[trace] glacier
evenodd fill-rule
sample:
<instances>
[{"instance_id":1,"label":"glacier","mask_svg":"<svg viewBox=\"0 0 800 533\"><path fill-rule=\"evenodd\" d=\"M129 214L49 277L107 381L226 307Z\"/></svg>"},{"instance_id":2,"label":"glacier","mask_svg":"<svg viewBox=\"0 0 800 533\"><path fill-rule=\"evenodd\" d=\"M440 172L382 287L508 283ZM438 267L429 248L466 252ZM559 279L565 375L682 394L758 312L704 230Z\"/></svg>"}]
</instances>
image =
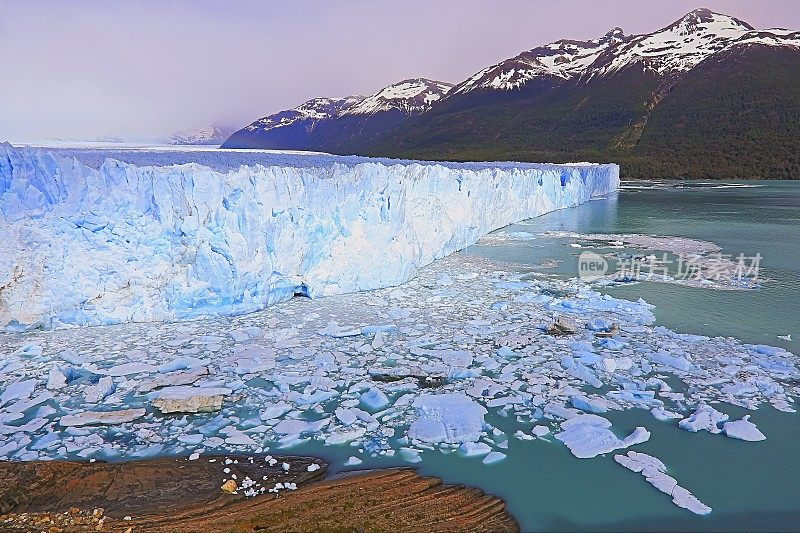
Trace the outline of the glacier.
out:
<instances>
[{"instance_id":1,"label":"glacier","mask_svg":"<svg viewBox=\"0 0 800 533\"><path fill-rule=\"evenodd\" d=\"M475 243L481 236L509 224L614 193L619 185L619 167L613 164L441 163L261 151L181 150L38 149L1 143L0 152L0 329L13 330L150 321L166 321L252 312L298 295L317 297L397 285L411 279L419 268Z\"/></svg>"}]
</instances>

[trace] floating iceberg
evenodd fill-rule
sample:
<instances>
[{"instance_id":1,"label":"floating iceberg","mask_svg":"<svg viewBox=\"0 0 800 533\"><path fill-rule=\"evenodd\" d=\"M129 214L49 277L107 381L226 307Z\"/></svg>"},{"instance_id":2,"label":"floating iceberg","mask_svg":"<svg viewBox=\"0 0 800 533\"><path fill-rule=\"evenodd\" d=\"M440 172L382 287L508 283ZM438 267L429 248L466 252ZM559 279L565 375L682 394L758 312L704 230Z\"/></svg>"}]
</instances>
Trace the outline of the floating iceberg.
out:
<instances>
[{"instance_id":1,"label":"floating iceberg","mask_svg":"<svg viewBox=\"0 0 800 533\"><path fill-rule=\"evenodd\" d=\"M463 443L476 441L480 438L483 427L484 419L487 410L464 394L423 394L416 398L413 404L419 411L420 415L410 426L408 434L411 438L432 443Z\"/></svg>"},{"instance_id":2,"label":"floating iceberg","mask_svg":"<svg viewBox=\"0 0 800 533\"><path fill-rule=\"evenodd\" d=\"M723 430L728 437L729 437L752 442L765 440L766 436L758 429L756 425L749 421L751 415L746 415L740 420L723 423Z\"/></svg>"},{"instance_id":3,"label":"floating iceberg","mask_svg":"<svg viewBox=\"0 0 800 533\"><path fill-rule=\"evenodd\" d=\"M124 410L99 412L97 411L89 411L63 416L59 419L59 424L64 427L90 426L93 425L116 425L134 421L145 416L146 412L145 409L122 409Z\"/></svg>"},{"instance_id":4,"label":"floating iceberg","mask_svg":"<svg viewBox=\"0 0 800 533\"><path fill-rule=\"evenodd\" d=\"M165 388L158 392L152 404L162 413L189 413L212 412L220 410L225 396L230 395L233 390L222 387L203 387L181 386L173 386Z\"/></svg>"},{"instance_id":5,"label":"floating iceberg","mask_svg":"<svg viewBox=\"0 0 800 533\"><path fill-rule=\"evenodd\" d=\"M261 152L187 152L76 150L54 153L0 143L0 229L5 243L0 250L0 328L13 329L151 321L238 314L257 310L299 294L315 297L396 285L410 279L421 266L470 245L489 232L519 220L578 204L617 191L620 173L616 165L547 165L504 163L429 163L315 155L307 156Z\"/></svg>"},{"instance_id":6,"label":"floating iceberg","mask_svg":"<svg viewBox=\"0 0 800 533\"><path fill-rule=\"evenodd\" d=\"M604 418L594 414L582 414L569 419L561 423L562 432L556 434L555 438L563 442L577 458L592 458L598 455L645 442L650 439L650 434L644 427L637 427L629 436L621 440L610 430L611 422Z\"/></svg>"},{"instance_id":7,"label":"floating iceberg","mask_svg":"<svg viewBox=\"0 0 800 533\"><path fill-rule=\"evenodd\" d=\"M674 504L699 515L707 515L713 510L698 500L691 492L679 485L675 479L666 474L667 467L658 459L647 454L630 451L625 455L614 455L615 461L629 470L642 474L648 482L660 491L672 496Z\"/></svg>"},{"instance_id":8,"label":"floating iceberg","mask_svg":"<svg viewBox=\"0 0 800 533\"><path fill-rule=\"evenodd\" d=\"M711 433L716 434L722 431L718 425L727 421L729 417L725 414L718 411L712 407L706 404L700 404L693 414L679 422L679 427L691 432L697 432L703 430L709 431Z\"/></svg>"}]
</instances>

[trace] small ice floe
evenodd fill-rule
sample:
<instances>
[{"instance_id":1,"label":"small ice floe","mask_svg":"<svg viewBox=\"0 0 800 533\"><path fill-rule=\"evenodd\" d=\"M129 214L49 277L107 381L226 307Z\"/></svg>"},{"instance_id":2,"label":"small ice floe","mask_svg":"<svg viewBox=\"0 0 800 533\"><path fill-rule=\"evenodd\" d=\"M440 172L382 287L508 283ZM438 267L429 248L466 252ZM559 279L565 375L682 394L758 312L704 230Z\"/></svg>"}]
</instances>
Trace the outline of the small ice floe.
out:
<instances>
[{"instance_id":1,"label":"small ice floe","mask_svg":"<svg viewBox=\"0 0 800 533\"><path fill-rule=\"evenodd\" d=\"M50 390L59 390L67 386L67 377L61 369L58 366L54 365L50 369L48 375L48 379L47 383L46 388Z\"/></svg>"},{"instance_id":2,"label":"small ice floe","mask_svg":"<svg viewBox=\"0 0 800 533\"><path fill-rule=\"evenodd\" d=\"M113 393L115 389L113 378L109 376L106 376L99 379L96 385L87 386L84 390L84 396L87 403L98 403L103 401L107 397Z\"/></svg>"},{"instance_id":3,"label":"small ice floe","mask_svg":"<svg viewBox=\"0 0 800 533\"><path fill-rule=\"evenodd\" d=\"M540 425L535 425L532 430L532 434L536 437L541 438L549 434L550 433L550 429L546 426Z\"/></svg>"},{"instance_id":4,"label":"small ice floe","mask_svg":"<svg viewBox=\"0 0 800 533\"><path fill-rule=\"evenodd\" d=\"M668 421L676 419L681 419L684 417L680 414L668 410L663 407L653 407L650 412L657 420L664 421Z\"/></svg>"},{"instance_id":5,"label":"small ice floe","mask_svg":"<svg viewBox=\"0 0 800 533\"><path fill-rule=\"evenodd\" d=\"M308 465L307 470L309 472L313 472L318 470L321 468L319 464L315 463L311 463L313 464Z\"/></svg>"},{"instance_id":6,"label":"small ice floe","mask_svg":"<svg viewBox=\"0 0 800 533\"><path fill-rule=\"evenodd\" d=\"M411 463L417 463L422 461L422 457L420 455L420 451L416 449L408 447L400 447L400 457L405 461Z\"/></svg>"},{"instance_id":7,"label":"small ice floe","mask_svg":"<svg viewBox=\"0 0 800 533\"><path fill-rule=\"evenodd\" d=\"M765 440L766 436L759 430L755 424L749 421L751 415L745 415L741 420L726 422L723 425L723 432L729 437L752 442Z\"/></svg>"},{"instance_id":8,"label":"small ice floe","mask_svg":"<svg viewBox=\"0 0 800 533\"><path fill-rule=\"evenodd\" d=\"M44 352L42 347L40 345L33 343L24 344L12 353L12 355L17 356L22 356L32 358L38 357L42 356Z\"/></svg>"},{"instance_id":9,"label":"small ice floe","mask_svg":"<svg viewBox=\"0 0 800 533\"><path fill-rule=\"evenodd\" d=\"M354 428L344 429L340 430L338 429L326 436L324 441L326 445L334 445L343 444L360 439L366 434L366 428L362 427L356 427ZM379 423L375 422L376 426Z\"/></svg>"},{"instance_id":10,"label":"small ice floe","mask_svg":"<svg viewBox=\"0 0 800 533\"><path fill-rule=\"evenodd\" d=\"M485 408L464 394L451 393L447 394L424 394L417 397L412 404L419 412L419 416L411 425L408 432L410 438L430 443L439 443L444 442L452 444L477 441L480 437L483 429L484 415L488 412Z\"/></svg>"},{"instance_id":11,"label":"small ice floe","mask_svg":"<svg viewBox=\"0 0 800 533\"><path fill-rule=\"evenodd\" d=\"M351 456L345 461L344 466L355 466L359 465L363 463L363 460L359 458L354 456Z\"/></svg>"},{"instance_id":12,"label":"small ice floe","mask_svg":"<svg viewBox=\"0 0 800 533\"><path fill-rule=\"evenodd\" d=\"M191 385L203 377L208 375L208 368L204 366L205 367L195 368L187 371L173 372L158 375L152 379L146 380L140 383L139 387L139 391L145 393L159 388L186 385Z\"/></svg>"},{"instance_id":13,"label":"small ice floe","mask_svg":"<svg viewBox=\"0 0 800 533\"><path fill-rule=\"evenodd\" d=\"M686 372L696 372L697 370L696 366L685 357L680 355L675 355L662 351L658 351L649 355L649 357L652 362L661 364L674 369Z\"/></svg>"},{"instance_id":14,"label":"small ice floe","mask_svg":"<svg viewBox=\"0 0 800 533\"><path fill-rule=\"evenodd\" d=\"M260 414L260 419L263 421L275 420L292 410L292 406L288 403L284 402L279 402L274 404L268 405L264 407Z\"/></svg>"},{"instance_id":15,"label":"small ice floe","mask_svg":"<svg viewBox=\"0 0 800 533\"><path fill-rule=\"evenodd\" d=\"M650 437L650 433L643 427L638 427L625 439L621 440L610 430L611 422L604 418L593 414L583 414L568 419L561 423L562 432L555 435L555 438L564 443L577 458L590 458L619 449L624 448L647 441Z\"/></svg>"},{"instance_id":16,"label":"small ice floe","mask_svg":"<svg viewBox=\"0 0 800 533\"><path fill-rule=\"evenodd\" d=\"M793 340L792 339L790 334L786 334L788 335L779 335L776 337L782 340L789 341Z\"/></svg>"},{"instance_id":17,"label":"small ice floe","mask_svg":"<svg viewBox=\"0 0 800 533\"><path fill-rule=\"evenodd\" d=\"M384 336L384 332L378 330L375 334L371 343L372 350L378 350L384 347L385 341Z\"/></svg>"},{"instance_id":18,"label":"small ice floe","mask_svg":"<svg viewBox=\"0 0 800 533\"><path fill-rule=\"evenodd\" d=\"M512 435L516 438L520 440L525 440L529 441L534 440L537 438L535 436L524 433L522 430L518 430Z\"/></svg>"},{"instance_id":19,"label":"small ice floe","mask_svg":"<svg viewBox=\"0 0 800 533\"><path fill-rule=\"evenodd\" d=\"M138 409L128 409L113 411L85 411L80 413L62 416L59 420L59 424L64 427L75 427L91 425L112 425L121 424L134 421L145 416L146 410L142 408Z\"/></svg>"},{"instance_id":20,"label":"small ice floe","mask_svg":"<svg viewBox=\"0 0 800 533\"><path fill-rule=\"evenodd\" d=\"M176 386L162 389L157 393L152 405L164 414L175 413L194 413L213 412L221 409L224 397L232 393L231 388L217 387L206 387Z\"/></svg>"},{"instance_id":21,"label":"small ice floe","mask_svg":"<svg viewBox=\"0 0 800 533\"><path fill-rule=\"evenodd\" d=\"M341 423L347 426L350 426L358 420L358 417L356 413L356 409L352 408L345 408L339 407L334 412L336 419Z\"/></svg>"},{"instance_id":22,"label":"small ice floe","mask_svg":"<svg viewBox=\"0 0 800 533\"><path fill-rule=\"evenodd\" d=\"M371 410L376 411L386 407L390 402L386 394L376 387L371 387L368 391L363 394L360 399L361 403Z\"/></svg>"},{"instance_id":23,"label":"small ice floe","mask_svg":"<svg viewBox=\"0 0 800 533\"><path fill-rule=\"evenodd\" d=\"M36 388L37 382L36 378L12 383L0 394L0 408L14 400L24 400L30 398Z\"/></svg>"},{"instance_id":24,"label":"small ice floe","mask_svg":"<svg viewBox=\"0 0 800 533\"><path fill-rule=\"evenodd\" d=\"M487 444L482 442L466 442L460 445L460 449L464 456L469 457L485 455L491 451L491 447Z\"/></svg>"},{"instance_id":25,"label":"small ice floe","mask_svg":"<svg viewBox=\"0 0 800 533\"><path fill-rule=\"evenodd\" d=\"M454 282L451 276L445 272L443 272L438 276L437 280L437 284L441 286L451 286L455 283Z\"/></svg>"},{"instance_id":26,"label":"small ice floe","mask_svg":"<svg viewBox=\"0 0 800 533\"><path fill-rule=\"evenodd\" d=\"M158 368L155 366L147 363L135 362L131 362L129 363L125 363L113 366L107 369L96 369L94 373L115 377L126 376L141 373L150 373L157 372Z\"/></svg>"},{"instance_id":27,"label":"small ice floe","mask_svg":"<svg viewBox=\"0 0 800 533\"><path fill-rule=\"evenodd\" d=\"M506 455L504 453L496 451L492 451L485 456L482 461L483 464L491 464L499 462L505 459Z\"/></svg>"},{"instance_id":28,"label":"small ice floe","mask_svg":"<svg viewBox=\"0 0 800 533\"><path fill-rule=\"evenodd\" d=\"M599 397L588 397L584 395L579 395L577 394L572 396L570 401L574 407L588 413L600 414L608 412L609 408L609 402L603 398Z\"/></svg>"},{"instance_id":29,"label":"small ice floe","mask_svg":"<svg viewBox=\"0 0 800 533\"><path fill-rule=\"evenodd\" d=\"M302 433L316 432L322 429L328 422L328 420L309 421L303 420L286 418L280 421L273 429L276 434L283 435L299 435Z\"/></svg>"},{"instance_id":30,"label":"small ice floe","mask_svg":"<svg viewBox=\"0 0 800 533\"><path fill-rule=\"evenodd\" d=\"M258 445L252 438L245 434L240 432L236 432L231 435L225 439L225 443L231 445L242 445L254 447Z\"/></svg>"},{"instance_id":31,"label":"small ice floe","mask_svg":"<svg viewBox=\"0 0 800 533\"><path fill-rule=\"evenodd\" d=\"M666 474L667 467L658 459L649 455L629 450L626 455L615 455L614 458L617 463L634 472L641 473L649 483L660 491L672 496L674 504L699 515L707 515L713 510L698 500L692 493L679 485L675 479Z\"/></svg>"},{"instance_id":32,"label":"small ice floe","mask_svg":"<svg viewBox=\"0 0 800 533\"><path fill-rule=\"evenodd\" d=\"M693 414L679 422L679 427L691 432L697 432L702 430L706 430L713 434L719 433L723 430L719 429L719 424L728 420L729 416L716 410L712 407L702 402L697 408Z\"/></svg>"}]
</instances>

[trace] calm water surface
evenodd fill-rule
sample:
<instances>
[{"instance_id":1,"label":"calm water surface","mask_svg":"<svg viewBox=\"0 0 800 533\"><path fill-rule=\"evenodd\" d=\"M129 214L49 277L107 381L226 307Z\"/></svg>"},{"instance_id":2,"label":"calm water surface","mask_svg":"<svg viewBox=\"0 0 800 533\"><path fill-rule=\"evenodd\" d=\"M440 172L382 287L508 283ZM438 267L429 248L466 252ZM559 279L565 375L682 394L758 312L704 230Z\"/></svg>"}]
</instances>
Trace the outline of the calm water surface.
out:
<instances>
[{"instance_id":1,"label":"calm water surface","mask_svg":"<svg viewBox=\"0 0 800 533\"><path fill-rule=\"evenodd\" d=\"M509 438L508 458L490 467L475 459L425 452L419 472L437 476L447 482L473 485L504 498L524 530L609 530L800 531L800 417L765 407L751 414L752 419L767 436L766 442L749 443L703 432L693 434L679 429L675 423L658 422L649 412L641 409L608 415L618 432L627 434L640 424L652 432L651 440L634 448L662 459L678 482L715 510L709 516L699 517L673 505L670 498L654 489L640 476L615 464L612 454L591 459L576 459L561 443L530 442ZM685 236L717 243L725 254L762 254L760 277L770 278L759 291L723 291L649 282L605 289L614 296L635 299L641 297L656 306L657 323L682 332L736 337L748 342L776 345L800 354L800 183L771 182L752 188L704 188L699 186L653 190L624 190L614 199L594 201L577 208L553 213L503 230L537 233L554 229L586 233L634 233ZM519 264L521 269L531 268L543 259L562 259L557 268L541 271L576 276L578 250L566 244L575 240L542 239L487 246L474 246L464 252ZM348 448L306 445L293 451L317 454L339 465L350 455ZM717 407L734 419L748 413L724 403ZM488 421L512 434L514 425L496 416ZM387 460L366 458L362 467L387 467ZM786 342L776 336L788 334L797 340Z\"/></svg>"}]
</instances>

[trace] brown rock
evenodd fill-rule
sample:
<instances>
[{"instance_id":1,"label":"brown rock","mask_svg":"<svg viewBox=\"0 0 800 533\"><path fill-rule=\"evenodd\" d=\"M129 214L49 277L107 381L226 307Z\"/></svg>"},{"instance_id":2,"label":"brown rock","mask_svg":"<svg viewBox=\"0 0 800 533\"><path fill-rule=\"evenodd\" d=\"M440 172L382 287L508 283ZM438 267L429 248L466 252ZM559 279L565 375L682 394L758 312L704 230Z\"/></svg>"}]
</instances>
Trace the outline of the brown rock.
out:
<instances>
[{"instance_id":1,"label":"brown rock","mask_svg":"<svg viewBox=\"0 0 800 533\"><path fill-rule=\"evenodd\" d=\"M24 521L49 514L60 528L71 533L91 531L98 527L111 531L174 533L180 532L353 530L418 531L517 531L518 526L502 500L473 488L457 485L446 485L436 478L422 477L410 469L389 469L325 480L326 463L314 458L274 456L279 462L271 468L262 456L231 456L205 457L196 461L174 458L163 458L121 463L48 461L42 462L0 462L0 515L0 523L14 516L14 527L0 526L3 531L28 531ZM262 481L264 487L287 481L297 484L298 489L246 498L243 494L232 495L223 488L238 489L235 480L219 485L230 474ZM322 465L319 470L308 472L306 467L313 463ZM289 472L282 471L282 461L293 465ZM105 508L100 517L92 514ZM123 521L125 516L134 516L131 521ZM236 461L226 465L226 457Z\"/></svg>"},{"instance_id":2,"label":"brown rock","mask_svg":"<svg viewBox=\"0 0 800 533\"><path fill-rule=\"evenodd\" d=\"M224 493L232 494L236 494L238 487L235 481L231 479L225 482L219 489Z\"/></svg>"}]
</instances>

